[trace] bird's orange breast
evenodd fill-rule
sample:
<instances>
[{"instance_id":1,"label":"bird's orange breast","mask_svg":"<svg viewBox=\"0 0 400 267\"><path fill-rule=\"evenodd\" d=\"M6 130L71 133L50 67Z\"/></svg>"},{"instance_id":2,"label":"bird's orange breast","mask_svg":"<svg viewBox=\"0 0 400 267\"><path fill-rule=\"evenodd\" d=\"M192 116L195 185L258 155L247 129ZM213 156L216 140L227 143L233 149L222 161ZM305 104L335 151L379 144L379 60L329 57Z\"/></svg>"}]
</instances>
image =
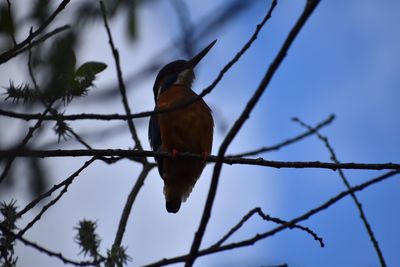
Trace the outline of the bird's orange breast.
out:
<instances>
[{"instance_id":1,"label":"bird's orange breast","mask_svg":"<svg viewBox=\"0 0 400 267\"><path fill-rule=\"evenodd\" d=\"M199 100L182 109L175 111L158 115L161 134L161 139L163 148L170 152L173 149L183 152L201 153L204 152L210 153L211 151L213 132L213 121L210 109L203 100ZM178 85L174 85L158 97L157 104L157 108L160 109L175 106L197 96L193 91L184 86Z\"/></svg>"},{"instance_id":2,"label":"bird's orange breast","mask_svg":"<svg viewBox=\"0 0 400 267\"><path fill-rule=\"evenodd\" d=\"M158 115L161 137L161 149L170 152L174 149L180 152L203 153L211 153L213 134L213 120L210 109L205 102L201 99L181 109L171 112ZM165 185L164 190L167 200L177 198L182 201L186 200L200 175L205 165L203 161L184 159L164 159L162 175L164 180ZM157 109L166 108L178 105L192 98L197 96L192 90L182 85L174 85L160 95L157 101Z\"/></svg>"}]
</instances>

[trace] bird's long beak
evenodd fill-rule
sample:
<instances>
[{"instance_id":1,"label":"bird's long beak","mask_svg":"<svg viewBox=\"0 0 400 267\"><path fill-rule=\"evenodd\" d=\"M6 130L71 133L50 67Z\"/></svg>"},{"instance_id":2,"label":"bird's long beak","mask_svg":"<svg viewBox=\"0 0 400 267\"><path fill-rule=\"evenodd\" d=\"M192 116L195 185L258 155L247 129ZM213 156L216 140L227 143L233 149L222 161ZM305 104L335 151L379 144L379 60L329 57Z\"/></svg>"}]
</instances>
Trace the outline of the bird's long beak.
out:
<instances>
[{"instance_id":1,"label":"bird's long beak","mask_svg":"<svg viewBox=\"0 0 400 267\"><path fill-rule=\"evenodd\" d=\"M195 56L188 62L188 67L193 69L201 60L208 52L213 46L216 42L218 40L215 40L211 43L205 48Z\"/></svg>"}]
</instances>

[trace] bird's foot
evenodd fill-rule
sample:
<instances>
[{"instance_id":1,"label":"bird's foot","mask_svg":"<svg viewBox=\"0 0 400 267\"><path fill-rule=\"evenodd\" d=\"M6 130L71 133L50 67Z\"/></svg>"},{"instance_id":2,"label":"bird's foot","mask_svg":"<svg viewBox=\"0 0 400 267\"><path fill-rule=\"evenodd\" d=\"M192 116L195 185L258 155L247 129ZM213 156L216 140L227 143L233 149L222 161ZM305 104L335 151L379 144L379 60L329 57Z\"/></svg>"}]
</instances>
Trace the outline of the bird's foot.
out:
<instances>
[{"instance_id":1,"label":"bird's foot","mask_svg":"<svg viewBox=\"0 0 400 267\"><path fill-rule=\"evenodd\" d=\"M178 151L179 150L173 149L172 150L172 158L175 159L177 157Z\"/></svg>"},{"instance_id":2,"label":"bird's foot","mask_svg":"<svg viewBox=\"0 0 400 267\"><path fill-rule=\"evenodd\" d=\"M206 162L208 157L210 154L211 153L206 152L202 152L203 160L204 164Z\"/></svg>"}]
</instances>

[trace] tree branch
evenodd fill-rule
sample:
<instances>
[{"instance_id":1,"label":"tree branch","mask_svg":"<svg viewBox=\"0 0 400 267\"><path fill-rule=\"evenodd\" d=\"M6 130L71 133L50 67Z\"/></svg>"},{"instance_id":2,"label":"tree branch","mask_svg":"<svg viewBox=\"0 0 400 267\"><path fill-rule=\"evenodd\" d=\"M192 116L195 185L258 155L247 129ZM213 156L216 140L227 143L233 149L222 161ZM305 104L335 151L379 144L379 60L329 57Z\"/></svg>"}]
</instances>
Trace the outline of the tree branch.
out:
<instances>
[{"instance_id":1,"label":"tree branch","mask_svg":"<svg viewBox=\"0 0 400 267\"><path fill-rule=\"evenodd\" d=\"M301 161L277 161L265 160L260 157L256 159L236 157L225 157L219 158L219 156L209 155L206 159L207 162L219 162L231 165L236 164L261 166L277 168L315 168L330 169L335 171L338 169L350 169L369 170L400 169L400 163L353 163L355 162L335 164L337 163L315 161L309 161L305 162ZM140 157L156 157L174 158L171 152L159 152L143 150L144 151L116 149L96 149L88 150L82 149L84 150L0 150L0 158L15 157L38 157L42 158L47 157L75 157L92 156L103 157L107 156L112 157L141 158ZM176 155L177 158L184 158L204 161L204 155L185 152L178 152Z\"/></svg>"},{"instance_id":2,"label":"tree branch","mask_svg":"<svg viewBox=\"0 0 400 267\"><path fill-rule=\"evenodd\" d=\"M134 115L111 114L89 114L84 113L80 114L76 114L66 115L60 114L54 115L50 114L50 115L43 116L43 120L47 120L54 121L61 119L66 121L67 120L104 120L108 121L113 120L127 120L134 119ZM27 113L22 113L0 109L0 115L15 118L21 119L26 121L35 120L41 118L42 114L38 113L33 114Z\"/></svg>"},{"instance_id":3,"label":"tree branch","mask_svg":"<svg viewBox=\"0 0 400 267\"><path fill-rule=\"evenodd\" d=\"M315 131L309 130L308 131L301 134L292 138L286 140L275 145L266 147L262 147L262 148L241 153L233 155L227 157L240 157L257 155L263 153L278 150L284 147L297 142L315 133ZM335 118L335 117L332 113L327 119L315 126L315 130L318 130L332 123Z\"/></svg>"},{"instance_id":4,"label":"tree branch","mask_svg":"<svg viewBox=\"0 0 400 267\"><path fill-rule=\"evenodd\" d=\"M66 264L71 264L77 266L98 266L98 262L81 261L81 262L68 259L61 254L63 253L58 252L54 252L39 245L33 242L28 240L23 237L16 234L9 230L1 224L0 225L0 230L6 235L8 235L20 241L25 245L33 248L39 251L39 252L47 254L48 256L57 258Z\"/></svg>"},{"instance_id":5,"label":"tree branch","mask_svg":"<svg viewBox=\"0 0 400 267\"><path fill-rule=\"evenodd\" d=\"M85 169L97 159L97 157L94 157L84 163L82 167L81 167L65 180L59 184L54 186L49 190L39 196L30 203L16 215L19 219L21 217L43 199L50 196L55 191L60 187L64 187L57 197L52 200L42 208L42 209L39 213L32 221L27 224L25 228L21 230L18 234L18 236L22 237L26 231L30 229L41 217L43 214L61 198L63 194L67 192L69 185L73 182L75 178L79 176L81 172Z\"/></svg>"},{"instance_id":6,"label":"tree branch","mask_svg":"<svg viewBox=\"0 0 400 267\"><path fill-rule=\"evenodd\" d=\"M184 267L191 267L195 260L210 217L212 208L216 193L223 161L220 161L225 154L228 147L247 119L267 87L273 76L285 57L290 47L305 23L317 6L320 0L308 0L306 5L302 14L292 29L280 50L270 66L260 84L254 94L249 101L240 116L236 121L231 129L228 133L221 145L218 154L218 160L215 166L207 199L200 224L193 240L190 251L190 255ZM274 0L268 13L272 12L273 7L277 4Z\"/></svg>"},{"instance_id":7,"label":"tree branch","mask_svg":"<svg viewBox=\"0 0 400 267\"><path fill-rule=\"evenodd\" d=\"M114 245L112 246L117 248L121 246L122 239L124 234L130 213L134 202L140 190L144 183L145 179L146 178L148 174L154 166L149 164L144 164L143 168L137 180L128 197L122 213L118 228L115 239L113 244Z\"/></svg>"},{"instance_id":8,"label":"tree branch","mask_svg":"<svg viewBox=\"0 0 400 267\"><path fill-rule=\"evenodd\" d=\"M71 28L70 27L69 25L65 25L60 27L59 27L47 33L33 41L29 42L30 43L26 46L18 50L13 53L11 58L14 57L15 57L24 52L44 42L48 39L59 33Z\"/></svg>"},{"instance_id":9,"label":"tree branch","mask_svg":"<svg viewBox=\"0 0 400 267\"><path fill-rule=\"evenodd\" d=\"M10 0L6 0L8 9L8 14L7 14L9 17L11 21L12 19L11 4ZM9 33L9 34L11 38L14 45L15 47L17 44L14 33L12 32Z\"/></svg>"},{"instance_id":10,"label":"tree branch","mask_svg":"<svg viewBox=\"0 0 400 267\"><path fill-rule=\"evenodd\" d=\"M195 30L194 34L193 43L197 43L212 33L216 31L228 22L257 3L257 1L253 1L231 0L224 4L216 7L206 15L199 18L195 24L193 30ZM164 66L162 59L165 55L172 54L176 49L177 44L181 44L185 37L181 35L173 39L171 43L156 53L149 59L144 67L138 71L130 74L125 80L127 85L132 86L158 71ZM98 92L98 93L87 100L102 101L113 99L115 95L115 89L119 89L112 85L107 88ZM145 117L151 114L143 116Z\"/></svg>"},{"instance_id":11,"label":"tree branch","mask_svg":"<svg viewBox=\"0 0 400 267\"><path fill-rule=\"evenodd\" d=\"M367 219L361 203L358 199L354 192L350 193L350 194L359 212L362 221L366 229L371 241L378 256L380 263L382 267L387 267L384 257L377 240L370 224ZM333 148L330 144L327 137L321 135L318 131L307 124L303 122L298 118L294 118L293 120L309 130L314 131L317 136L325 145L331 156L332 161L338 164L340 163ZM351 186L342 169L338 169L338 172L343 182L348 190L350 190Z\"/></svg>"},{"instance_id":12,"label":"tree branch","mask_svg":"<svg viewBox=\"0 0 400 267\"><path fill-rule=\"evenodd\" d=\"M39 28L30 34L28 36L25 40L0 55L0 64L6 62L20 53L21 48L22 49L26 50L28 48L23 48L27 45L36 37L41 34L44 30L55 18L66 6L70 1L71 0L63 0L57 8L39 27Z\"/></svg>"},{"instance_id":13,"label":"tree branch","mask_svg":"<svg viewBox=\"0 0 400 267\"><path fill-rule=\"evenodd\" d=\"M122 71L120 65L119 53L115 46L113 41L112 36L107 20L105 7L102 1L100 1L100 6L103 18L104 23L109 39L110 48L111 48L115 63L117 71L117 75L118 79L120 92L122 97L122 102L127 116L131 116L131 112L127 97L125 85L123 80ZM138 136L132 119L128 119L127 121L129 129L131 133L132 138L135 143L135 147L139 149L139 150L143 150L140 140ZM144 158L145 162L148 160Z\"/></svg>"},{"instance_id":14,"label":"tree branch","mask_svg":"<svg viewBox=\"0 0 400 267\"><path fill-rule=\"evenodd\" d=\"M176 44L181 46L185 54L188 58L190 58L194 55L193 46L193 35L194 31L193 24L190 18L190 14L189 9L186 2L185 2L181 0L171 0L173 1L169 1L169 2L172 6L177 16L180 27L181 28L182 36L179 41L181 42L176 42Z\"/></svg>"},{"instance_id":15,"label":"tree branch","mask_svg":"<svg viewBox=\"0 0 400 267\"><path fill-rule=\"evenodd\" d=\"M166 113L174 111L180 109L184 108L197 101L198 101L211 92L220 81L224 75L240 58L250 47L257 37L259 33L263 26L266 22L271 16L273 10L276 4L270 6L271 7L270 11L260 24L257 27L255 31L248 41L235 56L220 72L217 77L213 82L213 83L206 88L197 96L173 106L167 108L157 109L157 110L141 112L130 115L130 118L140 118L147 117L153 115ZM276 3L276 0L275 0L271 3Z\"/></svg>"},{"instance_id":16,"label":"tree branch","mask_svg":"<svg viewBox=\"0 0 400 267\"><path fill-rule=\"evenodd\" d=\"M328 208L340 200L354 192L361 191L366 188L383 181L395 175L400 174L400 170L388 172L366 182L353 187L349 190L343 191L327 201L317 207L310 210L302 215L295 218L290 221L285 225L279 226L269 231L256 235L252 238L238 242L225 245L224 246L216 247L211 246L205 249L199 251L197 255L199 257L221 252L224 251L248 246L252 245L259 241L271 236L272 236L281 231L291 227L291 226L307 219L324 210ZM143 266L144 267L150 267L163 266L167 265L181 262L185 262L189 258L190 254L179 256L173 258L165 259Z\"/></svg>"},{"instance_id":17,"label":"tree branch","mask_svg":"<svg viewBox=\"0 0 400 267\"><path fill-rule=\"evenodd\" d=\"M283 225L288 224L288 222L280 219L276 217L273 217L263 212L260 207L256 207L248 212L233 228L231 228L229 232L213 245L210 247L219 247L231 236L243 226L245 222L251 218L254 214L258 214L263 220L272 222ZM291 229L296 228L304 231L311 235L314 239L315 240L319 242L321 247L324 247L325 245L322 238L318 236L315 232L313 232L310 228L295 224L290 226Z\"/></svg>"},{"instance_id":18,"label":"tree branch","mask_svg":"<svg viewBox=\"0 0 400 267\"><path fill-rule=\"evenodd\" d=\"M14 151L23 150L26 145L32 137L35 131L40 128L41 125L43 121L42 119L39 119L35 124L34 126L29 128L28 132L25 137L17 147ZM9 157L4 168L0 178L0 184L3 182L8 173L11 168L12 164L15 159L15 156L10 156L12 157ZM52 102L45 110L42 114L45 115L49 112L51 108Z\"/></svg>"}]
</instances>

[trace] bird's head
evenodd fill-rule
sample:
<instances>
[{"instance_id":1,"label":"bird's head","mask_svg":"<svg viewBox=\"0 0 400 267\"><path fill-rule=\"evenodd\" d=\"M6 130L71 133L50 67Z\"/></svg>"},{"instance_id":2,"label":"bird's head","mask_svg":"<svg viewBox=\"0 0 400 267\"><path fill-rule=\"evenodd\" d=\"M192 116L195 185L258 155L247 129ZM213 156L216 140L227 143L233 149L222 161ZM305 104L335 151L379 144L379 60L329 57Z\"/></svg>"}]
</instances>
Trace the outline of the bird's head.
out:
<instances>
[{"instance_id":1,"label":"bird's head","mask_svg":"<svg viewBox=\"0 0 400 267\"><path fill-rule=\"evenodd\" d=\"M218 40L214 40L213 42L196 55L189 61L183 60L177 60L170 63L166 65L162 68L158 74L154 84L153 89L155 101L157 101L158 97L173 84L177 84L184 85L190 88L195 77L193 70L195 67L208 52L216 42Z\"/></svg>"}]
</instances>

